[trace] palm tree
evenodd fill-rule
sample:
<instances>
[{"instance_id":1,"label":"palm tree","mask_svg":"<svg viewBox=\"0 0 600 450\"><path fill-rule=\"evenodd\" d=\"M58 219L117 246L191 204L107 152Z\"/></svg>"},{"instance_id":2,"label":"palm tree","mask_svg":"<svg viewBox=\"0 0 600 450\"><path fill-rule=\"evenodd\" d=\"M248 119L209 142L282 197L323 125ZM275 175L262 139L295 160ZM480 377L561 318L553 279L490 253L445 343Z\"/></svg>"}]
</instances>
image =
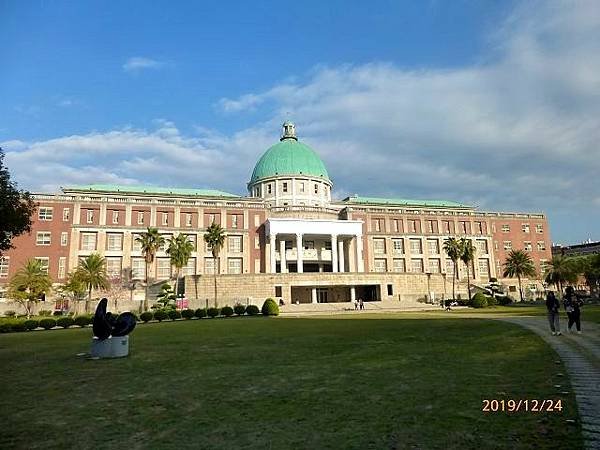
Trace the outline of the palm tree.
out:
<instances>
[{"instance_id":1,"label":"palm tree","mask_svg":"<svg viewBox=\"0 0 600 450\"><path fill-rule=\"evenodd\" d=\"M448 237L444 242L443 247L449 258L452 260L454 269L452 289L453 299L455 299L455 280L458 279L458 261L461 257L462 253L462 250L460 241L453 237Z\"/></svg>"},{"instance_id":2,"label":"palm tree","mask_svg":"<svg viewBox=\"0 0 600 450\"><path fill-rule=\"evenodd\" d=\"M220 251L224 244L225 236L225 232L221 226L213 222L208 228L204 236L205 242L211 247L214 263L214 304L217 308L217 275L220 271L220 266L218 257Z\"/></svg>"},{"instance_id":3,"label":"palm tree","mask_svg":"<svg viewBox=\"0 0 600 450\"><path fill-rule=\"evenodd\" d=\"M106 260L98 253L93 253L88 256L80 260L79 264L77 268L75 277L86 286L88 294L85 304L85 312L89 313L89 304L92 299L92 291L95 289L104 289L108 288L109 284L106 271Z\"/></svg>"},{"instance_id":4,"label":"palm tree","mask_svg":"<svg viewBox=\"0 0 600 450\"><path fill-rule=\"evenodd\" d=\"M475 258L476 249L470 239L463 238L460 240L460 244L462 251L460 258L467 268L468 297L470 302L471 299L469 270Z\"/></svg>"},{"instance_id":5,"label":"palm tree","mask_svg":"<svg viewBox=\"0 0 600 450\"><path fill-rule=\"evenodd\" d=\"M60 292L64 295L69 297L73 304L76 305L86 297L87 291L86 285L82 282L78 276L76 269L68 274L66 282L59 287ZM75 314L78 308L75 306L71 311Z\"/></svg>"},{"instance_id":6,"label":"palm tree","mask_svg":"<svg viewBox=\"0 0 600 450\"><path fill-rule=\"evenodd\" d=\"M48 274L46 269L39 260L29 259L15 274L9 282L8 296L21 304L26 309L27 318L30 318L32 311L32 302L38 302L43 296L49 292L52 286L52 281Z\"/></svg>"},{"instance_id":7,"label":"palm tree","mask_svg":"<svg viewBox=\"0 0 600 450\"><path fill-rule=\"evenodd\" d=\"M141 250L145 260L145 287L144 310L148 311L148 289L149 269L155 258L156 253L158 250L165 242L164 238L159 234L157 228L148 227L147 231L139 235L135 240L141 244Z\"/></svg>"},{"instance_id":8,"label":"palm tree","mask_svg":"<svg viewBox=\"0 0 600 450\"><path fill-rule=\"evenodd\" d=\"M561 255L554 255L551 260L545 263L545 271L546 269L545 281L550 284L554 284L562 296L563 286L564 283L574 283L577 279L577 271L572 259Z\"/></svg>"},{"instance_id":9,"label":"palm tree","mask_svg":"<svg viewBox=\"0 0 600 450\"><path fill-rule=\"evenodd\" d=\"M536 274L535 267L530 255L522 250L511 250L504 264L504 277L517 277L518 279L521 302L523 299L523 295L521 281L521 277L534 277Z\"/></svg>"},{"instance_id":10,"label":"palm tree","mask_svg":"<svg viewBox=\"0 0 600 450\"><path fill-rule=\"evenodd\" d=\"M166 252L170 257L170 264L176 268L176 274L174 286L175 293L177 294L178 290L178 285L181 269L187 265L192 253L195 249L194 244L189 240L187 236L183 234L180 234L175 237L171 238Z\"/></svg>"}]
</instances>

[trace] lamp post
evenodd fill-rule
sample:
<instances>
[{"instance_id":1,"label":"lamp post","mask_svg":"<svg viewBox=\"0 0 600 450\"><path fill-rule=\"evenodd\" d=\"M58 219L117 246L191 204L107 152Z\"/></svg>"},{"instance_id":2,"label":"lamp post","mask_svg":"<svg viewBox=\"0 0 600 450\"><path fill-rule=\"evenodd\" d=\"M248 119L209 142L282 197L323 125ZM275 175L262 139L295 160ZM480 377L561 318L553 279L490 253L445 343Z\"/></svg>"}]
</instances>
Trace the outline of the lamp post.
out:
<instances>
[{"instance_id":1,"label":"lamp post","mask_svg":"<svg viewBox=\"0 0 600 450\"><path fill-rule=\"evenodd\" d=\"M444 286L444 296L441 303L442 309L444 306L444 302L447 297L447 288L446 281L447 275L444 271L442 274Z\"/></svg>"}]
</instances>

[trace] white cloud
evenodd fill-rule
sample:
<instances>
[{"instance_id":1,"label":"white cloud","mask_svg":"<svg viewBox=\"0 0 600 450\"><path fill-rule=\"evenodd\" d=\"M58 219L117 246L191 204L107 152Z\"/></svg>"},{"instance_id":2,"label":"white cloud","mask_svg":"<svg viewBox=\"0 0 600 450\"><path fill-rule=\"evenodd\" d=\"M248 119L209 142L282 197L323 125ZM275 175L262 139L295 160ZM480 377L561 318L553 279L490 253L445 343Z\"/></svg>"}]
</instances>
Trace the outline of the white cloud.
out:
<instances>
[{"instance_id":1,"label":"white cloud","mask_svg":"<svg viewBox=\"0 0 600 450\"><path fill-rule=\"evenodd\" d=\"M131 57L124 63L122 67L125 72L136 72L147 69L157 69L163 67L164 63L151 58L143 57Z\"/></svg>"}]
</instances>

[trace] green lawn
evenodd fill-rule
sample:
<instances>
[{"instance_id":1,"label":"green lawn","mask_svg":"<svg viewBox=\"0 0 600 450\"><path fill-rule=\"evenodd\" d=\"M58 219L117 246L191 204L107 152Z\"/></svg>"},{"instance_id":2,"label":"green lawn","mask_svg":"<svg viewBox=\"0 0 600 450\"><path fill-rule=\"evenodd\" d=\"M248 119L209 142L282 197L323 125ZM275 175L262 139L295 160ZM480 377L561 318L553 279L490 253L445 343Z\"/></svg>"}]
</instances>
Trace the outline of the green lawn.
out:
<instances>
[{"instance_id":1,"label":"green lawn","mask_svg":"<svg viewBox=\"0 0 600 450\"><path fill-rule=\"evenodd\" d=\"M413 320L353 316L349 319L236 318L139 325L131 337L131 356L121 360L90 361L74 356L89 349L90 329L75 329L0 335L0 359L3 393L0 397L1 425L0 448L210 448L311 449L334 448L376 449L397 448L583 448L578 425L565 424L565 419L578 419L574 395L558 393L570 390L565 369L554 352L540 338L513 324L478 319L444 318ZM482 399L563 399L563 413L482 413Z\"/></svg>"}]
</instances>

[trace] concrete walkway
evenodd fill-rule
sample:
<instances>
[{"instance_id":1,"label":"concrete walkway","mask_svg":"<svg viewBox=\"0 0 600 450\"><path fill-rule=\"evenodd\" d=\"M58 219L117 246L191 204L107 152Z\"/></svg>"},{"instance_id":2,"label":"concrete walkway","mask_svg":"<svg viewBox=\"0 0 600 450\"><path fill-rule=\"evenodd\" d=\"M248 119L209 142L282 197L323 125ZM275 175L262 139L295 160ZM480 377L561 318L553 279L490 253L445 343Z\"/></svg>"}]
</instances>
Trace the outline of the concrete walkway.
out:
<instances>
[{"instance_id":1,"label":"concrete walkway","mask_svg":"<svg viewBox=\"0 0 600 450\"><path fill-rule=\"evenodd\" d=\"M580 416L585 448L590 449L600 449L600 326L592 323L582 323L582 335L565 333L566 325L563 321L564 315L561 320L562 336L551 336L548 323L545 317L514 317L497 319L520 325L538 334L555 349L565 364L570 376L571 384L575 393Z\"/></svg>"}]
</instances>

